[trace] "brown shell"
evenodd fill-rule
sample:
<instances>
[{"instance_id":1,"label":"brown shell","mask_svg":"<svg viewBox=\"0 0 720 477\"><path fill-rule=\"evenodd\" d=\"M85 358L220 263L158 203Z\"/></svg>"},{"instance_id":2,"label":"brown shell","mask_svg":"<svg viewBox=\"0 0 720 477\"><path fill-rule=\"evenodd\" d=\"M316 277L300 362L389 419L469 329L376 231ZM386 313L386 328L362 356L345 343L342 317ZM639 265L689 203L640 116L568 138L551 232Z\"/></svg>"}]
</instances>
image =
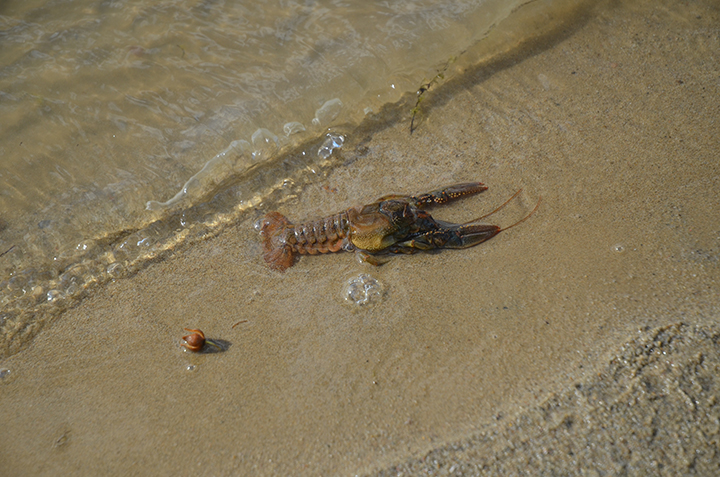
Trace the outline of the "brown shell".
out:
<instances>
[{"instance_id":1,"label":"brown shell","mask_svg":"<svg viewBox=\"0 0 720 477\"><path fill-rule=\"evenodd\" d=\"M182 344L185 348L191 351L196 352L200 351L204 347L206 340L204 334L201 330L189 329L185 328L186 331L192 331L193 333L182 338L186 343Z\"/></svg>"}]
</instances>

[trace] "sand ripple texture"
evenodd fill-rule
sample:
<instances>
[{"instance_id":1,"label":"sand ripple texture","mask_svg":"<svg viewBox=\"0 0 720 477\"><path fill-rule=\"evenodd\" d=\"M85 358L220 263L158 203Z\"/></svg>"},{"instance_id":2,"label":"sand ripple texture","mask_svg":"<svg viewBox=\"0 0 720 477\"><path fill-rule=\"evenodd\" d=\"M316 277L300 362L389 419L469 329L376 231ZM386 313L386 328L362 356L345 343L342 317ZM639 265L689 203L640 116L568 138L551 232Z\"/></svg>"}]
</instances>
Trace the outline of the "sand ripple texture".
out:
<instances>
[{"instance_id":1,"label":"sand ripple texture","mask_svg":"<svg viewBox=\"0 0 720 477\"><path fill-rule=\"evenodd\" d=\"M720 326L691 326L680 323L642 332L638 338L627 342L596 378L576 383L574 387L521 414L503 425L501 415L496 416L497 424L478 436L434 450L425 456L379 472L376 476L433 475L473 476L478 475L518 475L530 473L542 475L717 475L720 471L719 435L720 429L720 409L716 397L720 391Z\"/></svg>"}]
</instances>

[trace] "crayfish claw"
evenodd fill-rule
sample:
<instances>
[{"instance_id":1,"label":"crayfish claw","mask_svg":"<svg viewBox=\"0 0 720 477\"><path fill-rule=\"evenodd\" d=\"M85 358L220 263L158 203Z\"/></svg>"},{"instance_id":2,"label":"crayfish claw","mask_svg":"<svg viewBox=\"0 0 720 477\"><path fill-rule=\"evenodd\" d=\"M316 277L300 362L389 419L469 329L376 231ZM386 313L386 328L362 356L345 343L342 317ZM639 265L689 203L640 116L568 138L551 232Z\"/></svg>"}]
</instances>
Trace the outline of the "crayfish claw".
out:
<instances>
[{"instance_id":1,"label":"crayfish claw","mask_svg":"<svg viewBox=\"0 0 720 477\"><path fill-rule=\"evenodd\" d=\"M422 194L410 197L410 199L418 207L423 207L433 205L442 205L462 197L479 193L489 188L480 182L470 182L468 183L462 183L453 185L427 193Z\"/></svg>"},{"instance_id":2,"label":"crayfish claw","mask_svg":"<svg viewBox=\"0 0 720 477\"><path fill-rule=\"evenodd\" d=\"M493 225L479 224L475 225L471 224L457 226L450 234L451 238L444 244L443 248L469 248L491 239L501 231L500 227Z\"/></svg>"},{"instance_id":3,"label":"crayfish claw","mask_svg":"<svg viewBox=\"0 0 720 477\"><path fill-rule=\"evenodd\" d=\"M438 221L437 220L435 229L415 235L412 239L396 243L388 250L392 253L398 253L411 254L420 251L428 251L438 249L462 249L472 247L492 238L501 231L500 227L492 225L480 224L473 225L459 224L454 224Z\"/></svg>"}]
</instances>

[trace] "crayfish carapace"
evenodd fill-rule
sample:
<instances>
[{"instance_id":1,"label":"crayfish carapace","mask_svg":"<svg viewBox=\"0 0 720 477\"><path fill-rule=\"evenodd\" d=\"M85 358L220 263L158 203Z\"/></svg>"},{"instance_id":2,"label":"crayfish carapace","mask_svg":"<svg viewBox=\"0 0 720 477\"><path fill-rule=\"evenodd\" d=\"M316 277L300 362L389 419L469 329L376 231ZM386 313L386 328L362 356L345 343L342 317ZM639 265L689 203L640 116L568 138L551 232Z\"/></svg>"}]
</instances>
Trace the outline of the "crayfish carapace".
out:
<instances>
[{"instance_id":1,"label":"crayfish carapace","mask_svg":"<svg viewBox=\"0 0 720 477\"><path fill-rule=\"evenodd\" d=\"M286 217L277 212L268 213L256 224L263 239L265 260L272 269L284 271L295 263L298 254L317 254L344 251L355 251L361 260L377 265L382 262L377 255L405 253L446 248L455 249L472 247L490 239L499 233L523 222L537 210L540 201L527 216L506 228L476 223L498 211L519 194L520 190L498 208L486 215L463 224L456 224L435 220L424 208L435 205L441 205L458 198L488 190L484 184L476 182L453 185L439 190L414 196L386 195L369 205L353 207L330 217L293 226Z\"/></svg>"}]
</instances>

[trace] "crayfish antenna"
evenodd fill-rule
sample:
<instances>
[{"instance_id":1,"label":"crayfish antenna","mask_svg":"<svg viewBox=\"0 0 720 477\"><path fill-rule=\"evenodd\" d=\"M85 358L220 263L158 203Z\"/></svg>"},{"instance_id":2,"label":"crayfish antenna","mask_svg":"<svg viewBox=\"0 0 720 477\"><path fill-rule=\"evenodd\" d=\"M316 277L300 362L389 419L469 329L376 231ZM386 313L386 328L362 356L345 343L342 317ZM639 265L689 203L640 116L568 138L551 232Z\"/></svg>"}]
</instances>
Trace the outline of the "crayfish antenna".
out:
<instances>
[{"instance_id":1,"label":"crayfish antenna","mask_svg":"<svg viewBox=\"0 0 720 477\"><path fill-rule=\"evenodd\" d=\"M494 214L499 211L503 208L510 202L514 199L521 193L523 189L519 189L516 193L505 202L501 205L491 212L485 215L467 222L466 222L461 225L465 225L477 222Z\"/></svg>"},{"instance_id":2,"label":"crayfish antenna","mask_svg":"<svg viewBox=\"0 0 720 477\"><path fill-rule=\"evenodd\" d=\"M295 263L296 256L293 252L291 247L286 243L284 235L285 230L292 225L287 218L278 212L270 212L264 216L258 224L263 241L264 254L263 257L270 268L282 272L291 267Z\"/></svg>"},{"instance_id":3,"label":"crayfish antenna","mask_svg":"<svg viewBox=\"0 0 720 477\"><path fill-rule=\"evenodd\" d=\"M533 215L538 209L542 199L540 196L536 205L533 209L528 215L511 225L507 227L500 229L498 233L507 230L520 224L525 221Z\"/></svg>"}]
</instances>

